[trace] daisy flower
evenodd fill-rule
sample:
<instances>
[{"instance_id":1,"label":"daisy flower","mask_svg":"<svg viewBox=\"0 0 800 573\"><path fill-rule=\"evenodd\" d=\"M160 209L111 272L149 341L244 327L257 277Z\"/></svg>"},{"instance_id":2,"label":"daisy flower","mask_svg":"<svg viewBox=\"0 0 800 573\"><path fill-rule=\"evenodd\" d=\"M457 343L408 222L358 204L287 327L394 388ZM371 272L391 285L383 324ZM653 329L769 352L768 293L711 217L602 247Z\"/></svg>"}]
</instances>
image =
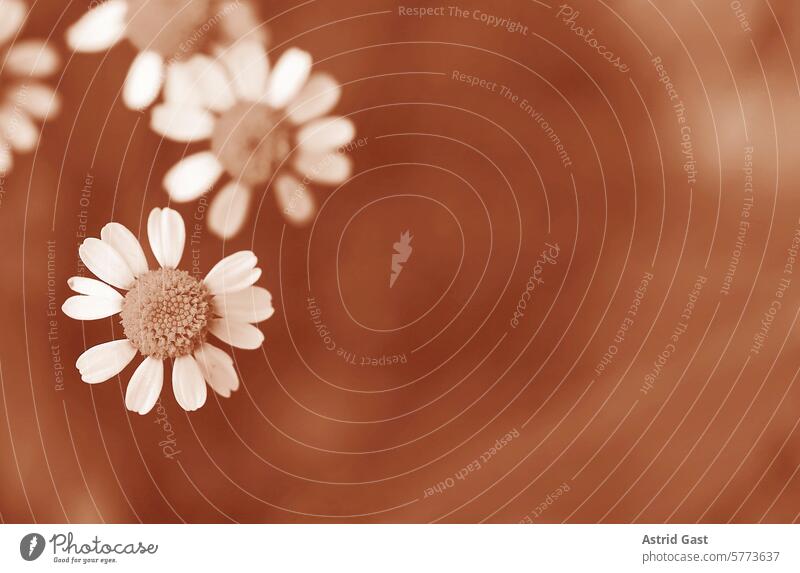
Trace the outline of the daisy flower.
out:
<instances>
[{"instance_id":1,"label":"daisy flower","mask_svg":"<svg viewBox=\"0 0 800 573\"><path fill-rule=\"evenodd\" d=\"M311 73L312 59L307 52L294 48L286 50L271 69L264 46L259 41L243 40L217 52L217 59L198 54L170 69L167 75L163 103L152 109L151 126L160 135L178 142L206 141L209 149L188 155L171 168L164 177L164 185L172 200L179 203L194 200L211 189L225 172L231 179L213 199L207 216L210 230L224 238L235 235L244 224L255 188L274 180L273 189L281 211L290 222L300 224L307 222L315 212L315 202L306 187L309 182L331 185L339 184L351 176L350 158L337 150L353 139L355 132L352 122L344 117L327 115L339 101L341 86L327 73Z\"/></svg>"},{"instance_id":2,"label":"daisy flower","mask_svg":"<svg viewBox=\"0 0 800 573\"><path fill-rule=\"evenodd\" d=\"M28 9L24 0L0 0L0 44L4 53L0 57L2 64L0 72L3 76L3 83L10 86L4 94L0 103L0 173L6 173L11 169L13 162L11 151L28 152L34 149L38 143L40 131L34 120L45 121L56 115L60 108L60 99L54 90L38 80L54 73L61 63L56 51L43 40L36 39L16 40L28 14Z\"/></svg>"},{"instance_id":3,"label":"daisy flower","mask_svg":"<svg viewBox=\"0 0 800 573\"><path fill-rule=\"evenodd\" d=\"M228 42L247 34L262 37L250 3L242 0L106 0L92 8L67 30L66 42L74 51L91 53L108 50L125 37L139 52L129 70L123 86L123 100L130 109L144 109L156 99L162 87L165 71L172 62L186 58L201 48L212 38Z\"/></svg>"},{"instance_id":4,"label":"daisy flower","mask_svg":"<svg viewBox=\"0 0 800 573\"><path fill-rule=\"evenodd\" d=\"M269 291L254 284L261 275L256 256L250 251L241 251L221 259L201 281L177 267L184 249L185 227L181 214L169 208L156 208L148 215L147 230L150 247L160 267L150 271L143 250L134 234L121 224L112 222L102 228L100 238L86 238L79 248L80 258L89 270L101 280L78 276L68 279L68 286L78 294L67 299L61 308L65 314L77 320L102 319L119 313L125 338L97 345L85 351L77 360L76 365L84 382L92 384L103 382L120 373L138 353L145 357L131 377L126 392L125 405L130 410L144 415L152 409L162 389L165 360L172 359L172 387L177 402L184 410L193 411L204 405L207 396L206 383L218 394L227 397L238 388L239 380L230 354L207 341L209 333L235 348L256 349L263 343L263 334L254 324L268 319L274 312Z\"/></svg>"}]
</instances>

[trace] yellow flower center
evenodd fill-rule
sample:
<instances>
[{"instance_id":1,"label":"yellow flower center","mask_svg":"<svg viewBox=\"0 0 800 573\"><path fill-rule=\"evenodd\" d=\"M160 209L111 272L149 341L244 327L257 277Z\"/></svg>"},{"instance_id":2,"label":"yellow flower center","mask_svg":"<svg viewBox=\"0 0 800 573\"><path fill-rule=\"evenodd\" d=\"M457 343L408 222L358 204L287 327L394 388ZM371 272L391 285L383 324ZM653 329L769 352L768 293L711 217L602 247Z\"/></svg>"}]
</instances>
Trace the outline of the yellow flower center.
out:
<instances>
[{"instance_id":1,"label":"yellow flower center","mask_svg":"<svg viewBox=\"0 0 800 573\"><path fill-rule=\"evenodd\" d=\"M172 269L159 269L141 274L124 298L121 314L122 324L126 337L144 355L161 359L178 357L192 353L204 342L211 313L210 294L205 285L184 271Z\"/></svg>"},{"instance_id":2,"label":"yellow flower center","mask_svg":"<svg viewBox=\"0 0 800 573\"><path fill-rule=\"evenodd\" d=\"M287 129L277 124L280 117L276 112L264 105L246 102L235 105L217 120L211 143L212 149L228 173L234 178L247 185L253 185L266 182L272 173L274 166L286 156L289 150L289 139Z\"/></svg>"}]
</instances>

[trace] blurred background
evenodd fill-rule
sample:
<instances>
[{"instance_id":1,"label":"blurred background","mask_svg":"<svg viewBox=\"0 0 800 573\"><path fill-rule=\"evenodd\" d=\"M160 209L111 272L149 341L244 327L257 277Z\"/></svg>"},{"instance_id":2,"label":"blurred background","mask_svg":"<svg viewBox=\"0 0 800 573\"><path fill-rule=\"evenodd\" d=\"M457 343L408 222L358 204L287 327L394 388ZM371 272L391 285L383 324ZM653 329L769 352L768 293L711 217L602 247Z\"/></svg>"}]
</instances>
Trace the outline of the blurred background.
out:
<instances>
[{"instance_id":1,"label":"blurred background","mask_svg":"<svg viewBox=\"0 0 800 573\"><path fill-rule=\"evenodd\" d=\"M125 41L99 54L71 54L63 34L90 6L86 1L35 1L21 37L46 38L63 55L63 70L48 82L62 95L62 112L44 126L34 152L17 156L0 192L2 325L0 336L0 517L7 522L794 522L800 517L797 352L800 222L798 120L800 31L794 2L681 0L459 2L457 6L368 0L256 1L256 14L269 33L270 59L297 45L344 85L337 112L354 120L360 144L351 147L354 176L338 188L313 187L319 213L309 227L286 226L269 189L263 189L243 233L223 243L205 229L206 200L173 206L202 229L183 257L207 271L220 257L243 248L255 250L278 312L261 326L267 340L259 351L233 351L243 384L228 400L211 395L202 410L187 414L176 404L167 378L159 405L145 417L125 410L124 390L137 361L110 381L93 386L82 383L73 362L85 348L123 335L117 318L81 324L61 314L68 278L79 272L78 244L113 219L140 234L149 209L169 203L161 178L188 148L162 139L149 129L149 114L124 108L119 90L137 49ZM390 289L393 245L408 230L413 251Z\"/></svg>"}]
</instances>

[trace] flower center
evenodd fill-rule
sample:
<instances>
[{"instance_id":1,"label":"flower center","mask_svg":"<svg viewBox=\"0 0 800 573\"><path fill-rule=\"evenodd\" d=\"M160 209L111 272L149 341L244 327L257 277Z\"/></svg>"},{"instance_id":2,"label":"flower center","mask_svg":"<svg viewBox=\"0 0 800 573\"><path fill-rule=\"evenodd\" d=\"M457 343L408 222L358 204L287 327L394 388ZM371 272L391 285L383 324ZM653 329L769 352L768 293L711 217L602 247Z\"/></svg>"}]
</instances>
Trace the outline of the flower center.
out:
<instances>
[{"instance_id":1,"label":"flower center","mask_svg":"<svg viewBox=\"0 0 800 573\"><path fill-rule=\"evenodd\" d=\"M203 41L216 21L210 10L211 0L128 0L128 26L126 32L129 39L140 50L149 50L157 52L166 58L181 58L191 54L201 47Z\"/></svg>"},{"instance_id":2,"label":"flower center","mask_svg":"<svg viewBox=\"0 0 800 573\"><path fill-rule=\"evenodd\" d=\"M267 106L250 102L237 103L217 120L211 143L212 149L228 173L245 184L252 185L266 182L273 171L274 165L284 158L289 150L289 140L286 128L277 125L279 116Z\"/></svg>"},{"instance_id":3,"label":"flower center","mask_svg":"<svg viewBox=\"0 0 800 573\"><path fill-rule=\"evenodd\" d=\"M206 286L185 271L170 269L159 269L141 274L125 297L121 312L122 325L126 336L135 347L144 355L161 359L178 357L191 353L204 342L211 313L210 294Z\"/></svg>"}]
</instances>

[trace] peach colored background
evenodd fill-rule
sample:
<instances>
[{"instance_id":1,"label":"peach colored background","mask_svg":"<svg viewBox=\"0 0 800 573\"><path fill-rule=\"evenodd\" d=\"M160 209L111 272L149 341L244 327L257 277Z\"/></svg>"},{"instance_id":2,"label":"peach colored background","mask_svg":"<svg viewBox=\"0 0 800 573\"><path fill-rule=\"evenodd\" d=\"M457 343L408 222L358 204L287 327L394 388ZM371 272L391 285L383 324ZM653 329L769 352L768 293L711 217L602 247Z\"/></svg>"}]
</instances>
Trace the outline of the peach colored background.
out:
<instances>
[{"instance_id":1,"label":"peach colored background","mask_svg":"<svg viewBox=\"0 0 800 573\"><path fill-rule=\"evenodd\" d=\"M259 2L260 14L271 30L273 55L298 44L346 86L338 111L351 117L367 144L353 151L355 176L338 190L316 189L322 209L314 230L285 227L268 191L243 234L225 245L204 232L198 248L203 270L227 253L246 248L256 250L279 311L262 326L267 338L262 351L234 353L244 386L228 400L211 398L202 410L188 415L177 406L167 383L161 400L180 453L169 460L159 443L167 436L155 410L143 418L124 409L123 392L133 365L118 378L93 387L81 382L72 364L83 349L121 334L115 320L83 324L47 313L50 294L59 308L78 262L79 211L85 208L90 236L112 218L139 232L148 209L167 203L160 179L186 150L149 132L147 115L125 110L118 93L134 51L124 42L106 54L67 56L62 34L87 3L37 2L25 36L50 36L66 56L64 74L56 80L64 102L61 116L43 129L41 145L3 183L0 241L3 245L0 350L0 513L5 522L289 522L361 521L376 522L598 522L792 522L800 513L796 318L800 277L793 277L760 354L750 354L751 342L774 298L800 214L797 190L799 87L793 60L800 52L796 15L789 1L741 2L753 31L744 32L727 2L571 1L586 26L631 68L627 74L613 68L554 16L558 9L530 0L458 3L460 7L522 22L527 36L468 19L399 17L397 3L382 1ZM686 107L698 173L696 185L687 185L676 118L650 59L660 55ZM540 126L517 104L494 92L453 80L453 70L503 85L542 112L568 150L573 165L565 168ZM744 192L744 147L754 146L754 200L745 246L728 296L720 292L736 241ZM408 363L390 366L349 365L321 342L306 307L312 295L338 347L361 356L405 354ZM678 322L697 275L708 277L686 330L650 392L640 389ZM605 373L594 374L647 271L654 276L631 329ZM548 266L516 329L509 322L545 242L559 244L558 262ZM393 289L387 289L392 245L407 228L414 234L412 255ZM512 429L518 436L461 479L454 479ZM57 390L52 353L56 344L63 364L63 390ZM197 203L177 206L187 221L204 213ZM48 241L53 241L54 276L48 278ZM87 176L91 178L89 205L80 206ZM425 491L451 479L454 485L430 496ZM551 496L565 482L570 491Z\"/></svg>"}]
</instances>

